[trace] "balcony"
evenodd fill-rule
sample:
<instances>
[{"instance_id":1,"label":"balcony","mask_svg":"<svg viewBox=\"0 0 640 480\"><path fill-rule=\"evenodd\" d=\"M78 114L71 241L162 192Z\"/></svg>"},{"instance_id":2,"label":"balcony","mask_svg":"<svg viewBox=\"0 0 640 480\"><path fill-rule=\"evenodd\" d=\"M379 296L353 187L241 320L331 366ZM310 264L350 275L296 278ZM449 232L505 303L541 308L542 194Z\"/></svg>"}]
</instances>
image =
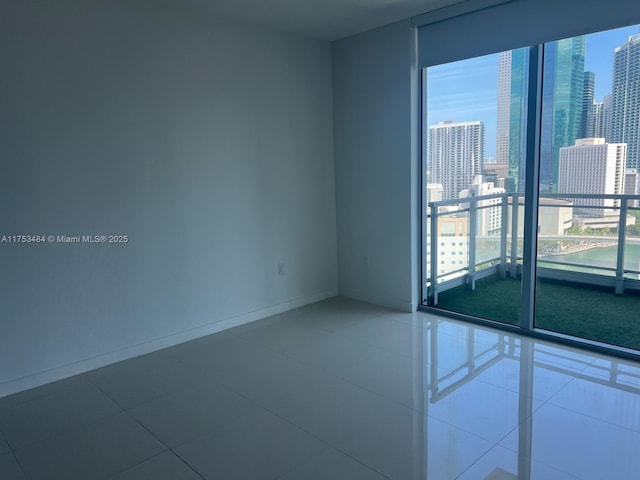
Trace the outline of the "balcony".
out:
<instances>
[{"instance_id":1,"label":"balcony","mask_svg":"<svg viewBox=\"0 0 640 480\"><path fill-rule=\"evenodd\" d=\"M639 195L541 194L539 199L538 244L536 272L536 327L555 332L640 350L640 230L636 225L636 216L640 216ZM429 305L455 312L517 325L520 319L524 197L520 193L499 193L491 195L472 197L429 203L426 267L427 300Z\"/></svg>"}]
</instances>

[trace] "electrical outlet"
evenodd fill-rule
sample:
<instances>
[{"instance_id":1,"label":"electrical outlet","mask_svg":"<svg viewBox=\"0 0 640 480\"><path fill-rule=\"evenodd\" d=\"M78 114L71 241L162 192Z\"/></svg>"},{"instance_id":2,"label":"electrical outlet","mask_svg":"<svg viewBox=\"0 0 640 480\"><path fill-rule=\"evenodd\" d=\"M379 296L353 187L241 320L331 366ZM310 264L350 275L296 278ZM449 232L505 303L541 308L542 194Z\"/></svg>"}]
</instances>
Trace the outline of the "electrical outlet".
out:
<instances>
[{"instance_id":1,"label":"electrical outlet","mask_svg":"<svg viewBox=\"0 0 640 480\"><path fill-rule=\"evenodd\" d=\"M284 263L278 263L277 267L278 275L280 276L284 275L285 271L285 268Z\"/></svg>"},{"instance_id":2,"label":"electrical outlet","mask_svg":"<svg viewBox=\"0 0 640 480\"><path fill-rule=\"evenodd\" d=\"M369 271L370 267L370 257L368 256L364 256L363 259L363 264L365 271Z\"/></svg>"}]
</instances>

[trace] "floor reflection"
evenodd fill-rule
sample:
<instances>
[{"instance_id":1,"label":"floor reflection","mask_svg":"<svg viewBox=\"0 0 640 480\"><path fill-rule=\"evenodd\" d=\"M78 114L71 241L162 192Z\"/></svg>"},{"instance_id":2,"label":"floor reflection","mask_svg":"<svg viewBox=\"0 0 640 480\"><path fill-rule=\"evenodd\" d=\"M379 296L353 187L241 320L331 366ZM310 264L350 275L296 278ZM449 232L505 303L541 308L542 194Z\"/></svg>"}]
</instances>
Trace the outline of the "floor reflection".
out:
<instances>
[{"instance_id":1,"label":"floor reflection","mask_svg":"<svg viewBox=\"0 0 640 480\"><path fill-rule=\"evenodd\" d=\"M512 479L553 478L634 478L640 470L636 452L640 445L640 369L637 364L575 350L483 328L425 315L415 320L414 333L420 341L414 341L414 410L422 412L414 424L414 478ZM465 466L465 456L459 436L451 427L471 435L478 445L481 438L493 445L474 462ZM438 419L450 426L450 431L443 431ZM447 442L446 435L456 435L456 442ZM455 467L463 468L463 472L455 472ZM441 471L444 464L449 471Z\"/></svg>"}]
</instances>

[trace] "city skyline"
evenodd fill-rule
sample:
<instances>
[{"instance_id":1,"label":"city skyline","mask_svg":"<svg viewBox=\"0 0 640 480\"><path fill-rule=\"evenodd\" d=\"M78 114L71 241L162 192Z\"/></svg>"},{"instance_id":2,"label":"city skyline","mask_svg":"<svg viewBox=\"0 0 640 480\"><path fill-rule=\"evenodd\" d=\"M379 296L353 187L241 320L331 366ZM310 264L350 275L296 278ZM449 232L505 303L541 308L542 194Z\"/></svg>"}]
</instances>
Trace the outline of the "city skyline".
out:
<instances>
[{"instance_id":1,"label":"city skyline","mask_svg":"<svg viewBox=\"0 0 640 480\"><path fill-rule=\"evenodd\" d=\"M457 122L480 120L485 124L485 153L487 158L495 158L497 154L496 149L498 86L498 53L461 61L428 67L427 74L426 90L428 97L425 127L449 120ZM614 50L625 42L629 36L640 33L640 24L586 35L586 51L584 61L584 70L595 73L594 100L601 103L605 95L611 94L612 86Z\"/></svg>"}]
</instances>

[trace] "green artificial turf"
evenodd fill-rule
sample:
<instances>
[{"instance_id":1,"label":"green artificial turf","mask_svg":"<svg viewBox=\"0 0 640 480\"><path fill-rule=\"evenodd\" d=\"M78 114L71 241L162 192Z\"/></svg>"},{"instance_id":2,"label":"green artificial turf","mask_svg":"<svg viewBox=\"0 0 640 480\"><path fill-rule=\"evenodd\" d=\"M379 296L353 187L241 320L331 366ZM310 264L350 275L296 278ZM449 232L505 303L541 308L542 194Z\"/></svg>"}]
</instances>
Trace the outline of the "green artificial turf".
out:
<instances>
[{"instance_id":1,"label":"green artificial turf","mask_svg":"<svg viewBox=\"0 0 640 480\"><path fill-rule=\"evenodd\" d=\"M536 327L585 338L640 350L640 295L635 292L628 292L621 296L614 295L612 289L545 280L539 280L536 289ZM512 324L519 324L521 297L521 280L492 276L476 282L476 288L473 292L465 286L458 287L439 294L439 302L438 307L452 311Z\"/></svg>"}]
</instances>

